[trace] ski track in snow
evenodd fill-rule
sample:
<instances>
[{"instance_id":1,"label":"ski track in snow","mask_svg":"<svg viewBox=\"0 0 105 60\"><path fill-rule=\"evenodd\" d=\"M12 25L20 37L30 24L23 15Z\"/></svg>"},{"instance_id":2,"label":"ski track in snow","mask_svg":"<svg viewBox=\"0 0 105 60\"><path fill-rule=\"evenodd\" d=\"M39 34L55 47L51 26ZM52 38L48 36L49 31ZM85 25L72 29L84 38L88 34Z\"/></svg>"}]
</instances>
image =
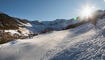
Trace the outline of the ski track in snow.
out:
<instances>
[{"instance_id":1,"label":"ski track in snow","mask_svg":"<svg viewBox=\"0 0 105 60\"><path fill-rule=\"evenodd\" d=\"M9 43L11 43L11 42L1 45L0 46L0 60L105 60L105 30L104 25L105 27L105 22L104 22L105 20L104 19L97 22L99 23L96 28L91 24L90 23L82 25L73 29L66 30L62 31L56 31L40 35L36 36L32 39L16 40L13 45Z\"/></svg>"}]
</instances>

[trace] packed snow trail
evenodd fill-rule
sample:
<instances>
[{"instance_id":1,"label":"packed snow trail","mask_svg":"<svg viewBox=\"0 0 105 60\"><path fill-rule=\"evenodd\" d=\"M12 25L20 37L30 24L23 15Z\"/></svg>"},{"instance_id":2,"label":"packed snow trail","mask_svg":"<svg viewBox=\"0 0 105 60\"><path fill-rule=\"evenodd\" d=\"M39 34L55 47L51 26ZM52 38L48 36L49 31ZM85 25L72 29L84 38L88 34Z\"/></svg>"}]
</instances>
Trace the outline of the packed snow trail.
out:
<instances>
[{"instance_id":1,"label":"packed snow trail","mask_svg":"<svg viewBox=\"0 0 105 60\"><path fill-rule=\"evenodd\" d=\"M104 19L97 22L99 23L95 29L94 26L90 23L82 25L73 29L66 30L62 31L57 31L51 32L44 34L36 36L32 39L19 40L15 41L12 45L11 42L1 45L0 46L0 60L93 60L91 59L95 60L97 59L101 60L105 60L105 53L104 55L105 51L105 22L104 22L105 20Z\"/></svg>"}]
</instances>

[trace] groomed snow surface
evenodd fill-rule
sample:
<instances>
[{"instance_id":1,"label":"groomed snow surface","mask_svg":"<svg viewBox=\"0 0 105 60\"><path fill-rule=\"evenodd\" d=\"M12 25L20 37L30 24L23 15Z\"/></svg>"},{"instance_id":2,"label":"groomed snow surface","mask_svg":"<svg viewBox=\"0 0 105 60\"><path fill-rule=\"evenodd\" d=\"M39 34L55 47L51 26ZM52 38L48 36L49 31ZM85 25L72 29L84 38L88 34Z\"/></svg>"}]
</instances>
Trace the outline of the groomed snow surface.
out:
<instances>
[{"instance_id":1,"label":"groomed snow surface","mask_svg":"<svg viewBox=\"0 0 105 60\"><path fill-rule=\"evenodd\" d=\"M34 37L35 38L30 39L20 40L13 41L2 45L0 45L0 60L105 60L105 19L99 21L97 26L95 27L90 23L82 25L73 29L66 30L60 31L55 31L44 34L39 35Z\"/></svg>"}]
</instances>

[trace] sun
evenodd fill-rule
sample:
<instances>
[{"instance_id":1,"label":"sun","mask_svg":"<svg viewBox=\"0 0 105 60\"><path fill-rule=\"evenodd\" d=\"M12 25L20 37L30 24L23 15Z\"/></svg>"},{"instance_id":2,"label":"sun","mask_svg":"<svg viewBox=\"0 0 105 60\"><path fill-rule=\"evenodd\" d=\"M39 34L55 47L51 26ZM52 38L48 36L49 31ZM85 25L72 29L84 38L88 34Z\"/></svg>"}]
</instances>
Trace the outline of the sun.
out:
<instances>
[{"instance_id":1,"label":"sun","mask_svg":"<svg viewBox=\"0 0 105 60\"><path fill-rule=\"evenodd\" d=\"M88 6L84 6L81 11L81 17L86 18L92 17L92 13L94 12L94 8L96 7L90 6L86 5Z\"/></svg>"}]
</instances>

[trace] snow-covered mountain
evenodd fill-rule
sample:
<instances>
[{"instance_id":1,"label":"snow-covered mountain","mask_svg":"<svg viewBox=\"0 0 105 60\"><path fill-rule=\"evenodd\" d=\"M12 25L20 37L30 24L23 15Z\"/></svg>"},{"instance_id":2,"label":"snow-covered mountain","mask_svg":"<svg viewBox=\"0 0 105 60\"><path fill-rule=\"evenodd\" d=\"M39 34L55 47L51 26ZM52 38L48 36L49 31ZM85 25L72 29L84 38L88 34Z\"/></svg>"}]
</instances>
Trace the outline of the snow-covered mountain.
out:
<instances>
[{"instance_id":1,"label":"snow-covered mountain","mask_svg":"<svg viewBox=\"0 0 105 60\"><path fill-rule=\"evenodd\" d=\"M49 33L43 34L36 36L32 39L28 39L20 40L13 41L2 45L0 45L0 60L98 60L96 59L100 60L104 60L105 58L105 40L104 42L105 38L105 19L100 19L98 22L97 26L95 27L90 23L84 24L78 27L72 29L60 31L56 31Z\"/></svg>"},{"instance_id":2,"label":"snow-covered mountain","mask_svg":"<svg viewBox=\"0 0 105 60\"><path fill-rule=\"evenodd\" d=\"M77 21L72 19L67 20L65 19L57 19L53 21L30 21L25 19L21 19L13 17L10 16L4 13L0 13L0 37L4 37L5 38L0 38L1 39L0 43L2 40L3 42L2 43L8 42L16 39L24 39L30 37L35 36L39 34L46 33L51 31L55 31L62 30L68 26L74 24L81 22L78 20ZM8 40L6 40L9 36L10 39ZM12 37L14 39L11 39ZM6 41L4 42L5 39ZM5 36L4 34L5 32Z\"/></svg>"},{"instance_id":3,"label":"snow-covered mountain","mask_svg":"<svg viewBox=\"0 0 105 60\"><path fill-rule=\"evenodd\" d=\"M59 31L54 31L49 33L41 34L36 36L31 39L18 40L14 41L4 44L0 45L0 60L105 60L105 20L104 15L102 15L103 17L98 19L98 22L97 26L95 26L90 22L71 29ZM29 27L26 28L28 29L33 28L34 24L39 24L37 25L42 24L43 26L42 22L36 21L40 23L36 23L34 22L32 23L31 21L31 25L32 25L31 27L29 23ZM49 23L47 22L47 24L51 24Z\"/></svg>"},{"instance_id":4,"label":"snow-covered mountain","mask_svg":"<svg viewBox=\"0 0 105 60\"><path fill-rule=\"evenodd\" d=\"M1 13L0 14L0 29L9 30L15 30L16 32L20 31L22 33L26 35L33 33L36 34L45 33L51 31L55 31L53 30L57 31L62 30L69 27L70 28L71 27L72 28L71 24L72 26L73 24L73 29L75 26L75 24L79 25L79 24L76 23L79 23L80 23L80 25L82 24L84 24L85 19L84 21L81 19L77 17L77 20L71 19L65 20L67 19L57 19L53 21L36 21L38 20L34 21L30 21L25 19L21 19L13 17L8 16L7 14ZM105 15L105 11L101 10L99 10L97 11L93 14L99 16L99 18L103 18Z\"/></svg>"},{"instance_id":5,"label":"snow-covered mountain","mask_svg":"<svg viewBox=\"0 0 105 60\"><path fill-rule=\"evenodd\" d=\"M69 25L74 24L79 22L81 21L76 20L78 21L76 21L72 19L67 20L65 19L57 19L53 21L36 21L38 20L34 21L30 21L25 19L21 19L9 16L8 15L4 13L0 13L0 30L18 30L20 28L26 28L28 30L32 31L34 33L41 33L39 32L47 29L49 29L47 28L54 30L60 30Z\"/></svg>"}]
</instances>

